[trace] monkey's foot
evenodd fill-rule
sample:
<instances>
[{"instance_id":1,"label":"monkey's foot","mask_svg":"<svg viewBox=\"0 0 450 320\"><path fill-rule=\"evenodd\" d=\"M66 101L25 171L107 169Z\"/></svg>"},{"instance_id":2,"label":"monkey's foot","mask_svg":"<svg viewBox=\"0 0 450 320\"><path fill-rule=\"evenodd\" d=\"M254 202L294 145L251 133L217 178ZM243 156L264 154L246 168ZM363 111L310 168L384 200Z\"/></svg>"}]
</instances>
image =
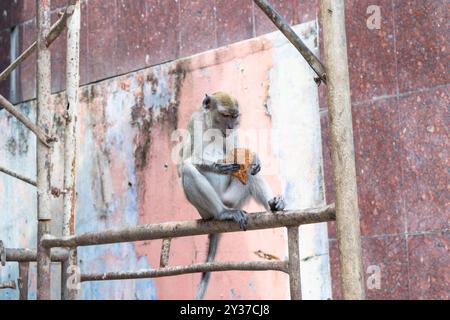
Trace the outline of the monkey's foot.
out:
<instances>
[{"instance_id":1,"label":"monkey's foot","mask_svg":"<svg viewBox=\"0 0 450 320\"><path fill-rule=\"evenodd\" d=\"M232 220L239 224L240 228L244 231L248 230L247 229L247 225L248 219L247 214L245 211L237 209L227 209L221 215L223 220Z\"/></svg>"},{"instance_id":2,"label":"monkey's foot","mask_svg":"<svg viewBox=\"0 0 450 320\"><path fill-rule=\"evenodd\" d=\"M283 198L281 197L274 197L273 199L268 202L270 208L272 212L281 211L283 211L285 208L285 203Z\"/></svg>"}]
</instances>

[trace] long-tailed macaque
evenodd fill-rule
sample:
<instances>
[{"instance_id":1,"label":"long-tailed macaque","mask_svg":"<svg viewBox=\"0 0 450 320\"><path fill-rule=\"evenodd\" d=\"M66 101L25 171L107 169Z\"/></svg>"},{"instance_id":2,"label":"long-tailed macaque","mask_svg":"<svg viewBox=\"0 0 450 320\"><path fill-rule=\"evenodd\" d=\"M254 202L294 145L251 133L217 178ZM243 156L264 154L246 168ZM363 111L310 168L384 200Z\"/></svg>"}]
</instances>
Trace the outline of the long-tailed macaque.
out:
<instances>
[{"instance_id":1,"label":"long-tailed macaque","mask_svg":"<svg viewBox=\"0 0 450 320\"><path fill-rule=\"evenodd\" d=\"M251 196L268 211L282 211L286 205L281 197L274 197L271 188L260 174L261 164L257 155L253 153L251 163L248 167L248 179L245 184L231 174L241 169L240 164L223 162L230 150L230 139L232 148L236 146L237 138L234 130L238 128L241 114L237 100L225 92L217 92L204 98L201 109L192 114L188 129L191 139L189 139L187 148L183 148L183 156L180 169L184 191L189 202L196 208L203 219L232 220L239 224L241 229L246 230L247 220L247 213L241 209ZM213 261L215 257L220 234L210 234L207 262ZM203 273L196 295L196 299L203 299L211 273ZM199 153L193 152L195 139L202 139L202 147Z\"/></svg>"}]
</instances>

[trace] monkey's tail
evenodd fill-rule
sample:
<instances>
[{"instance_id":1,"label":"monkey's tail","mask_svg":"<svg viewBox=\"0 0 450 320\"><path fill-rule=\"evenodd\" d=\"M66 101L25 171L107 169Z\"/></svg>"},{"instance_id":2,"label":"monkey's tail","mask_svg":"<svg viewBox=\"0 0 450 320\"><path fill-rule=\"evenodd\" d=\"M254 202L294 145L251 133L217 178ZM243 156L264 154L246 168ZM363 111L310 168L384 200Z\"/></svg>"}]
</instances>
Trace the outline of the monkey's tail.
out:
<instances>
[{"instance_id":1,"label":"monkey's tail","mask_svg":"<svg viewBox=\"0 0 450 320\"><path fill-rule=\"evenodd\" d=\"M220 236L220 234L209 234L209 244L207 258L206 262L210 262L214 261L217 251L218 244ZM206 272L202 273L201 279L197 289L196 298L198 300L203 300L208 284L210 277L210 272Z\"/></svg>"}]
</instances>

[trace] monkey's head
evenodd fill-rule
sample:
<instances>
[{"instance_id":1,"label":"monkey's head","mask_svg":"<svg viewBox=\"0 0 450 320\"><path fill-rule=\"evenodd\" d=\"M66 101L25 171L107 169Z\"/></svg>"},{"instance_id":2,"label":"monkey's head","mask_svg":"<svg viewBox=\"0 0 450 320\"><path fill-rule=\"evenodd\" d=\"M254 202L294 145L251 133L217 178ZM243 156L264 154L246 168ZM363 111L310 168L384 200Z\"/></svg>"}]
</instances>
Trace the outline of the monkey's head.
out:
<instances>
[{"instance_id":1,"label":"monkey's head","mask_svg":"<svg viewBox=\"0 0 450 320\"><path fill-rule=\"evenodd\" d=\"M232 130L237 129L239 125L240 121L240 114L238 101L234 98L228 94L224 92L217 92L211 95L206 95L203 101L203 108L205 111L210 113L212 122L211 124L212 128L221 130L224 136Z\"/></svg>"}]
</instances>

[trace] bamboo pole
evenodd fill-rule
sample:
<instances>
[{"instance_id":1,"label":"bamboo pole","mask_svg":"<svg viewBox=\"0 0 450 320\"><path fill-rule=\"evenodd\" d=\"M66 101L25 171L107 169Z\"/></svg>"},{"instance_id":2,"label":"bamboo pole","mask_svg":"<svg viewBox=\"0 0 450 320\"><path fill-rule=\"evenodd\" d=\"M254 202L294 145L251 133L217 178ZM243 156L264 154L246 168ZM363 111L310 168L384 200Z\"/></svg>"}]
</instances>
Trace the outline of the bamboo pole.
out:
<instances>
[{"instance_id":1,"label":"bamboo pole","mask_svg":"<svg viewBox=\"0 0 450 320\"><path fill-rule=\"evenodd\" d=\"M29 129L29 130L33 132L43 145L50 148L50 143L56 141L53 139L47 134L37 125L32 122L16 108L13 106L14 105L1 95L0 96L0 105L2 106L17 119Z\"/></svg>"},{"instance_id":2,"label":"bamboo pole","mask_svg":"<svg viewBox=\"0 0 450 320\"><path fill-rule=\"evenodd\" d=\"M76 248L74 248L69 250L68 257L62 261L61 266L61 300L77 300L80 294L80 283L79 272L75 277L71 277L74 272L78 272L77 259L77 252Z\"/></svg>"},{"instance_id":3,"label":"bamboo pole","mask_svg":"<svg viewBox=\"0 0 450 320\"><path fill-rule=\"evenodd\" d=\"M66 124L64 134L64 188L65 192L63 198L63 228L62 232L63 236L70 236L74 234L75 224L76 196L76 165L77 143L77 120L79 81L79 62L80 22L80 0L73 1L73 12L68 20L67 27L67 46L66 89L67 109L65 114ZM76 299L78 293L77 286L72 284L71 288L67 288L68 269L77 264L76 256L77 256L75 248L67 262L62 264L62 300L71 300Z\"/></svg>"},{"instance_id":4,"label":"bamboo pole","mask_svg":"<svg viewBox=\"0 0 450 320\"><path fill-rule=\"evenodd\" d=\"M117 280L151 278L180 275L184 274L204 272L227 271L237 270L244 271L264 271L273 270L288 273L287 262L283 261L256 261L254 262L217 262L201 263L184 266L165 267L163 268L152 270L142 270L134 272L113 272L99 273L81 274L81 282L92 281Z\"/></svg>"},{"instance_id":5,"label":"bamboo pole","mask_svg":"<svg viewBox=\"0 0 450 320\"><path fill-rule=\"evenodd\" d=\"M344 299L365 299L361 250L360 226L356 177L354 149L351 106L345 24L344 0L322 0L321 5L325 59L327 67L328 91L328 101L330 144L333 172L333 177L336 194L336 215L337 237L339 250L342 293Z\"/></svg>"},{"instance_id":6,"label":"bamboo pole","mask_svg":"<svg viewBox=\"0 0 450 320\"><path fill-rule=\"evenodd\" d=\"M290 290L291 300L302 300L301 289L300 264L299 243L299 226L294 226L287 228L288 234L288 244L289 264L288 266L289 274Z\"/></svg>"},{"instance_id":7,"label":"bamboo pole","mask_svg":"<svg viewBox=\"0 0 450 320\"><path fill-rule=\"evenodd\" d=\"M7 169L0 166L0 172L1 172L10 176L16 178L33 186L36 186L36 181L34 181L26 177L12 171Z\"/></svg>"},{"instance_id":8,"label":"bamboo pole","mask_svg":"<svg viewBox=\"0 0 450 320\"><path fill-rule=\"evenodd\" d=\"M28 300L28 286L29 266L29 262L20 262L19 265L19 277L17 281L18 282L19 294L19 300Z\"/></svg>"},{"instance_id":9,"label":"bamboo pole","mask_svg":"<svg viewBox=\"0 0 450 320\"><path fill-rule=\"evenodd\" d=\"M33 249L22 248L18 249L14 248L5 248L5 262L36 262L37 260L37 251ZM69 257L69 250L65 249L57 248L53 248L51 251L51 260L54 262L61 262L65 260Z\"/></svg>"},{"instance_id":10,"label":"bamboo pole","mask_svg":"<svg viewBox=\"0 0 450 320\"><path fill-rule=\"evenodd\" d=\"M49 300L51 297L51 276L50 272L51 262L49 248L41 246L41 239L47 234L51 233L51 186L50 182L51 176L51 160L52 148L47 148L42 142L38 141L37 146L37 197L38 237L37 241L38 245L37 254L37 300ZM36 0L37 42L37 122L38 126L49 133L52 127L51 88L51 56L49 48L46 45L46 36L50 30L51 1Z\"/></svg>"},{"instance_id":11,"label":"bamboo pole","mask_svg":"<svg viewBox=\"0 0 450 320\"><path fill-rule=\"evenodd\" d=\"M160 259L160 268L167 267L169 260L170 254L171 238L165 238L167 239L163 239L161 250Z\"/></svg>"},{"instance_id":12,"label":"bamboo pole","mask_svg":"<svg viewBox=\"0 0 450 320\"><path fill-rule=\"evenodd\" d=\"M315 81L319 83L322 81L326 84L327 83L326 72L325 68L318 58L314 54L303 42L300 38L290 26L286 19L279 14L266 0L253 0L260 8L277 27L296 48L316 73L320 79Z\"/></svg>"},{"instance_id":13,"label":"bamboo pole","mask_svg":"<svg viewBox=\"0 0 450 320\"><path fill-rule=\"evenodd\" d=\"M67 7L62 15L54 25L52 26L50 31L46 37L46 45L49 47L57 38L66 26L67 21L69 17L73 12L72 2L75 0L69 0L69 6ZM28 58L37 48L37 40L31 46L27 48L24 52L3 71L0 74L0 81L1 81L8 77L11 72L22 62Z\"/></svg>"},{"instance_id":14,"label":"bamboo pole","mask_svg":"<svg viewBox=\"0 0 450 320\"><path fill-rule=\"evenodd\" d=\"M66 125L64 135L65 139L64 150L64 188L66 191L64 194L64 205L63 236L73 235L74 231L74 220L76 201L76 175L77 127L78 94L79 88L79 51L80 29L80 2L76 1L73 13L69 19L68 23L67 44L66 92L67 106L66 115Z\"/></svg>"},{"instance_id":15,"label":"bamboo pole","mask_svg":"<svg viewBox=\"0 0 450 320\"><path fill-rule=\"evenodd\" d=\"M200 220L191 220L189 221L169 222L158 224L153 224L114 230L110 230L98 232L91 232L69 237L57 237L49 235L45 236L41 241L41 245L47 247L71 247L97 245L125 242L151 240L157 239L200 235L205 234L235 232L241 231L238 224L232 221ZM269 212L257 213L253 213L249 215L247 230L254 230L292 226L297 226L303 224L325 222L334 220L334 205L329 205L321 208L279 212L275 213Z\"/></svg>"},{"instance_id":16,"label":"bamboo pole","mask_svg":"<svg viewBox=\"0 0 450 320\"><path fill-rule=\"evenodd\" d=\"M0 240L0 266L5 266L6 264L6 250L2 240Z\"/></svg>"}]
</instances>

